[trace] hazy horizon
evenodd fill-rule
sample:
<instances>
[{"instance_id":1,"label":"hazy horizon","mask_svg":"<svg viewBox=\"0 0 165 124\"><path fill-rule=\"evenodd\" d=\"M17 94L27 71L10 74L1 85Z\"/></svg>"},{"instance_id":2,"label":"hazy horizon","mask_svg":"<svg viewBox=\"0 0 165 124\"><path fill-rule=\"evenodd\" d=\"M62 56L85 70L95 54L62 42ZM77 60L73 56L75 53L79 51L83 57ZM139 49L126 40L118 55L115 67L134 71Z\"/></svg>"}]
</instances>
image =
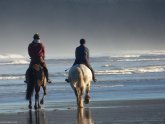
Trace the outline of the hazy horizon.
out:
<instances>
[{"instance_id":1,"label":"hazy horizon","mask_svg":"<svg viewBox=\"0 0 165 124\"><path fill-rule=\"evenodd\" d=\"M136 51L159 50L165 50L165 34L165 24L164 26L165 18L165 0L96 0L30 0L26 1L18 0L0 0L0 14L1 18L0 25L1 28L0 33L0 54L18 54L27 55L27 49L28 45L31 41L34 33L39 33L45 45L47 57L74 57L75 48L79 45L79 41L81 38L85 38L87 42L87 46L90 50L91 56L97 56L115 54L120 53L124 51Z\"/></svg>"}]
</instances>

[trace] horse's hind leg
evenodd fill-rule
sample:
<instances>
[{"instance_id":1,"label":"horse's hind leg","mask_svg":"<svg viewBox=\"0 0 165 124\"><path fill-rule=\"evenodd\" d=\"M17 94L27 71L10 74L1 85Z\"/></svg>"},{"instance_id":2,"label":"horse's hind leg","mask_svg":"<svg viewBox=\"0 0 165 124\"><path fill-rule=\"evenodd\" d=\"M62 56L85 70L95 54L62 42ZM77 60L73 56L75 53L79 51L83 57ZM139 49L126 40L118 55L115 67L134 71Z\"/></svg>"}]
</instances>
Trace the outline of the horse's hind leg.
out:
<instances>
[{"instance_id":1,"label":"horse's hind leg","mask_svg":"<svg viewBox=\"0 0 165 124\"><path fill-rule=\"evenodd\" d=\"M76 98L77 104L78 106L78 93L75 87L74 90L73 88Z\"/></svg>"},{"instance_id":2,"label":"horse's hind leg","mask_svg":"<svg viewBox=\"0 0 165 124\"><path fill-rule=\"evenodd\" d=\"M78 90L77 88L77 104L79 108L83 108L84 107L83 103L83 99L84 89L83 88L79 88Z\"/></svg>"},{"instance_id":3,"label":"horse's hind leg","mask_svg":"<svg viewBox=\"0 0 165 124\"><path fill-rule=\"evenodd\" d=\"M83 86L80 90L80 106L78 107L83 108L84 107L83 102L84 89L84 88Z\"/></svg>"},{"instance_id":4,"label":"horse's hind leg","mask_svg":"<svg viewBox=\"0 0 165 124\"><path fill-rule=\"evenodd\" d=\"M85 104L88 104L90 101L90 94L89 96L90 88L90 83L88 83L86 87L86 90L85 101L84 100Z\"/></svg>"},{"instance_id":5,"label":"horse's hind leg","mask_svg":"<svg viewBox=\"0 0 165 124\"><path fill-rule=\"evenodd\" d=\"M30 97L29 101L29 105L28 108L31 109L32 109L32 101Z\"/></svg>"},{"instance_id":6,"label":"horse's hind leg","mask_svg":"<svg viewBox=\"0 0 165 124\"><path fill-rule=\"evenodd\" d=\"M34 109L35 108L36 109L41 108L39 100L39 92L40 88L38 88L40 87L36 88L35 101Z\"/></svg>"},{"instance_id":7,"label":"horse's hind leg","mask_svg":"<svg viewBox=\"0 0 165 124\"><path fill-rule=\"evenodd\" d=\"M77 105L79 108L83 108L83 105L81 101L81 93L80 89L76 88L74 90L76 97Z\"/></svg>"},{"instance_id":8,"label":"horse's hind leg","mask_svg":"<svg viewBox=\"0 0 165 124\"><path fill-rule=\"evenodd\" d=\"M46 95L46 86L42 86L44 92L43 95L42 99L40 100L40 104L44 104L44 98Z\"/></svg>"}]
</instances>

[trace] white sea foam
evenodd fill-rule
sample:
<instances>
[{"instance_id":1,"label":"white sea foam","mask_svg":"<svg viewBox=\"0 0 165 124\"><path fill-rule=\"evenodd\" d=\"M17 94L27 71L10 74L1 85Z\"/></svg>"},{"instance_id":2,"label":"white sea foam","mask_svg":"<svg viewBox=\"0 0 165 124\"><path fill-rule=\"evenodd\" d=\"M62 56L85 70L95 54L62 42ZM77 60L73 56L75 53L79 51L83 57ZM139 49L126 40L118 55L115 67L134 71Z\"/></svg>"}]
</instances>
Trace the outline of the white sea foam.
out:
<instances>
[{"instance_id":1,"label":"white sea foam","mask_svg":"<svg viewBox=\"0 0 165 124\"><path fill-rule=\"evenodd\" d=\"M143 73L156 72L164 72L165 70L165 66L150 66L146 67L142 68L144 67L138 68L136 68L135 71L137 73Z\"/></svg>"},{"instance_id":2,"label":"white sea foam","mask_svg":"<svg viewBox=\"0 0 165 124\"><path fill-rule=\"evenodd\" d=\"M21 59L22 60L14 60L10 63L13 64L28 64L29 62L25 60Z\"/></svg>"},{"instance_id":3,"label":"white sea foam","mask_svg":"<svg viewBox=\"0 0 165 124\"><path fill-rule=\"evenodd\" d=\"M153 55L165 55L165 50L142 50L138 51L124 51L121 53L117 55L111 57L122 58L138 58L142 56L146 56L144 55L148 56Z\"/></svg>"},{"instance_id":4,"label":"white sea foam","mask_svg":"<svg viewBox=\"0 0 165 124\"><path fill-rule=\"evenodd\" d=\"M120 87L124 87L124 85L122 84L110 85L101 85L103 84L95 86L98 88L109 88Z\"/></svg>"},{"instance_id":5,"label":"white sea foam","mask_svg":"<svg viewBox=\"0 0 165 124\"><path fill-rule=\"evenodd\" d=\"M98 75L102 75L115 74L127 74L142 73L150 73L161 72L165 72L165 66L148 66L144 67L140 67L138 68L139 67L134 68L130 68L120 69L116 70L118 69L114 70L106 70L96 71L97 76Z\"/></svg>"},{"instance_id":6,"label":"white sea foam","mask_svg":"<svg viewBox=\"0 0 165 124\"><path fill-rule=\"evenodd\" d=\"M5 55L0 55L0 65L9 64L28 64L29 62L26 57L23 56L18 54L7 54Z\"/></svg>"},{"instance_id":7,"label":"white sea foam","mask_svg":"<svg viewBox=\"0 0 165 124\"><path fill-rule=\"evenodd\" d=\"M24 56L17 54L8 54L4 55L0 55L0 59L13 59L22 58L26 58Z\"/></svg>"},{"instance_id":8,"label":"white sea foam","mask_svg":"<svg viewBox=\"0 0 165 124\"><path fill-rule=\"evenodd\" d=\"M132 74L132 72L130 70L126 69L124 70L108 70L98 71L94 72L98 75L102 75L113 74Z\"/></svg>"},{"instance_id":9,"label":"white sea foam","mask_svg":"<svg viewBox=\"0 0 165 124\"><path fill-rule=\"evenodd\" d=\"M101 67L110 67L112 65L110 64L106 64Z\"/></svg>"},{"instance_id":10,"label":"white sea foam","mask_svg":"<svg viewBox=\"0 0 165 124\"><path fill-rule=\"evenodd\" d=\"M129 62L133 61L131 62L140 61L164 61L165 59L165 58L148 58L150 59L142 58L139 58L135 59L120 59L116 61L124 61L122 62L127 61L131 61Z\"/></svg>"},{"instance_id":11,"label":"white sea foam","mask_svg":"<svg viewBox=\"0 0 165 124\"><path fill-rule=\"evenodd\" d=\"M124 55L121 57L128 58L137 58L141 56L139 55L135 55L137 54L132 55L134 54L130 55L132 54L126 54L128 55Z\"/></svg>"},{"instance_id":12,"label":"white sea foam","mask_svg":"<svg viewBox=\"0 0 165 124\"><path fill-rule=\"evenodd\" d=\"M23 79L26 77L24 76L0 76L0 80L10 80Z\"/></svg>"},{"instance_id":13,"label":"white sea foam","mask_svg":"<svg viewBox=\"0 0 165 124\"><path fill-rule=\"evenodd\" d=\"M111 57L120 58L137 58L141 56L141 54L122 54L120 55L113 56Z\"/></svg>"}]
</instances>

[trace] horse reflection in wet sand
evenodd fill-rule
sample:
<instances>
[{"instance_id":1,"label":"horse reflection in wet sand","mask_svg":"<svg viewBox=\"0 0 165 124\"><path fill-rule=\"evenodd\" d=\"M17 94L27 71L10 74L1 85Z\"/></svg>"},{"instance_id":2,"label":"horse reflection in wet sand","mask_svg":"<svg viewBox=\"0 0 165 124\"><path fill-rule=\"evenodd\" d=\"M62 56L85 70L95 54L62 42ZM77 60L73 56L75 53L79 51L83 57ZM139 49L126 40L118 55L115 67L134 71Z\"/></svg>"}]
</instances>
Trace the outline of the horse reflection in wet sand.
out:
<instances>
[{"instance_id":1,"label":"horse reflection in wet sand","mask_svg":"<svg viewBox=\"0 0 165 124\"><path fill-rule=\"evenodd\" d=\"M91 110L89 109L80 108L78 109L77 110L77 120L76 124L94 124L94 121L92 117Z\"/></svg>"},{"instance_id":2,"label":"horse reflection in wet sand","mask_svg":"<svg viewBox=\"0 0 165 124\"><path fill-rule=\"evenodd\" d=\"M27 124L48 124L48 120L46 116L46 113L43 111L38 110L34 112L31 111L33 110L29 110L29 116L27 120Z\"/></svg>"},{"instance_id":3,"label":"horse reflection in wet sand","mask_svg":"<svg viewBox=\"0 0 165 124\"><path fill-rule=\"evenodd\" d=\"M89 97L90 88L90 84L92 80L92 75L91 71L88 67L83 64L76 64L76 65L72 67L69 71L69 76L68 76L70 84L75 93L77 101L77 105L79 108L83 108L84 107L83 102L83 97L85 92L86 92L84 101L87 105L89 103L90 95Z\"/></svg>"},{"instance_id":4,"label":"horse reflection in wet sand","mask_svg":"<svg viewBox=\"0 0 165 124\"><path fill-rule=\"evenodd\" d=\"M35 103L34 107L35 109L39 109L42 107L39 105L44 103L44 97L46 94L46 79L43 69L39 64L35 64L35 66L34 64L31 70L30 77L29 81L27 85L26 95L26 99L29 100L29 109L33 108L32 107L32 98L33 92L35 89ZM44 92L41 101L39 101L39 95L40 87L42 86Z\"/></svg>"}]
</instances>

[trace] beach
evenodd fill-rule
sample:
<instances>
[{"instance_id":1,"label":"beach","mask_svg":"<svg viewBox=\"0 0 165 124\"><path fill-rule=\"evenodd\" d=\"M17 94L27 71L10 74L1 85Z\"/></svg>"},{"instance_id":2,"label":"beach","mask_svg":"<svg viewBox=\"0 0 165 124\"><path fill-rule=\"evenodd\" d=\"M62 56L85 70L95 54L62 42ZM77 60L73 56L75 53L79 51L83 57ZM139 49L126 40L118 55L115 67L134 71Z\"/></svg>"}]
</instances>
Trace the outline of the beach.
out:
<instances>
[{"instance_id":1,"label":"beach","mask_svg":"<svg viewBox=\"0 0 165 124\"><path fill-rule=\"evenodd\" d=\"M32 110L21 112L16 113L0 114L0 124L164 124L165 122L165 99L149 99L147 100L127 100L107 101L91 102L90 104L85 106L85 108L81 109L75 108L77 107L71 108L64 108L52 110L45 110L43 109L35 111L36 110Z\"/></svg>"},{"instance_id":2,"label":"beach","mask_svg":"<svg viewBox=\"0 0 165 124\"><path fill-rule=\"evenodd\" d=\"M97 82L95 83L91 82L91 88L90 92L91 100L90 104L85 105L84 109L77 109L76 101L74 92L71 87L70 84L65 82L65 78L67 78L68 71L64 71L70 68L74 61L74 58L58 59L47 59L46 61L48 66L50 77L53 83L51 84L47 84L47 95L45 98L45 102L41 110L35 111L33 108L30 112L28 108L28 101L25 100L26 88L26 84L24 83L26 70L29 65L29 59L23 56L18 55L12 56L4 56L0 57L0 124L94 124L133 124L131 123L140 124L161 124L165 123L165 59L165 55L164 51L159 53L145 53L133 55L117 56L113 57L109 56L103 57L95 57L91 58L91 64L95 71ZM40 95L40 99L43 94L43 90L41 88ZM33 105L34 107L34 95L33 96Z\"/></svg>"}]
</instances>

